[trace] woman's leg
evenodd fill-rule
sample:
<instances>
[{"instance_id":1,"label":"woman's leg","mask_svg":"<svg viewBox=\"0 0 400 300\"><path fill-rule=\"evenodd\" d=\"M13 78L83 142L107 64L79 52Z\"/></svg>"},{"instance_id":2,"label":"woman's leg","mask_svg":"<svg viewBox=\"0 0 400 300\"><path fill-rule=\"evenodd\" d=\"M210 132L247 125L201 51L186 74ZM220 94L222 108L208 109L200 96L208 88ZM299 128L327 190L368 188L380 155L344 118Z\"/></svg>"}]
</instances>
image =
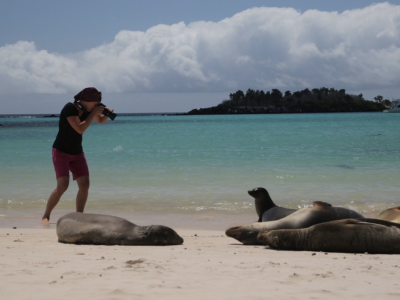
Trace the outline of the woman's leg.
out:
<instances>
[{"instance_id":1,"label":"woman's leg","mask_svg":"<svg viewBox=\"0 0 400 300\"><path fill-rule=\"evenodd\" d=\"M83 212L87 201L89 188L90 184L89 176L81 176L76 179L76 181L79 189L77 194L76 201L76 211L79 212Z\"/></svg>"},{"instance_id":2,"label":"woman's leg","mask_svg":"<svg viewBox=\"0 0 400 300\"><path fill-rule=\"evenodd\" d=\"M69 177L59 177L57 180L57 185L56 189L54 189L49 198L47 203L45 212L42 218L42 223L45 225L49 225L50 215L52 211L58 203L60 199L63 194L67 189L69 185Z\"/></svg>"}]
</instances>

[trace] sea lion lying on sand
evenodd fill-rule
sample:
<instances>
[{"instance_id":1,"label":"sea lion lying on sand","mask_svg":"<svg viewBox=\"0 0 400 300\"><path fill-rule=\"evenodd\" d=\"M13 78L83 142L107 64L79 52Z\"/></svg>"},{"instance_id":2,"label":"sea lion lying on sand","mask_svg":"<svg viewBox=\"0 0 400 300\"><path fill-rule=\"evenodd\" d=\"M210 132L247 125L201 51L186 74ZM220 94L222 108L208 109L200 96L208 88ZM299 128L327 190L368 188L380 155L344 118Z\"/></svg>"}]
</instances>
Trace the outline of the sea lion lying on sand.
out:
<instances>
[{"instance_id":1,"label":"sea lion lying on sand","mask_svg":"<svg viewBox=\"0 0 400 300\"><path fill-rule=\"evenodd\" d=\"M385 210L378 215L377 219L389 221L389 222L400 223L400 207L393 207L395 208L390 208L386 210Z\"/></svg>"},{"instance_id":2,"label":"sea lion lying on sand","mask_svg":"<svg viewBox=\"0 0 400 300\"><path fill-rule=\"evenodd\" d=\"M60 218L57 223L57 229L58 241L62 243L83 244L108 245L179 245L183 243L183 239L172 229L168 227L160 225L143 226L139 226L119 217L97 214L90 214L74 212L66 215Z\"/></svg>"},{"instance_id":3,"label":"sea lion lying on sand","mask_svg":"<svg viewBox=\"0 0 400 300\"><path fill-rule=\"evenodd\" d=\"M274 249L287 250L297 250L352 253L396 254L400 254L400 224L376 219L368 219L347 219L328 222L315 225L308 228L297 229L269 230L264 231L258 234L258 240Z\"/></svg>"},{"instance_id":4,"label":"sea lion lying on sand","mask_svg":"<svg viewBox=\"0 0 400 300\"><path fill-rule=\"evenodd\" d=\"M340 207L333 207L329 204L324 202L318 201L314 202L312 207L304 208L297 211L279 220L266 222L248 224L230 228L226 231L226 235L239 241L246 245L256 245L261 243L257 238L257 236L261 231L279 229L289 229L306 228L316 224L336 220L352 218L363 218L362 215L352 210Z\"/></svg>"},{"instance_id":5,"label":"sea lion lying on sand","mask_svg":"<svg viewBox=\"0 0 400 300\"><path fill-rule=\"evenodd\" d=\"M255 206L257 214L259 217L258 222L262 222L278 220L283 218L295 212L297 209L290 209L282 207L277 206L272 200L267 190L261 187L258 187L248 191L249 195L255 198Z\"/></svg>"}]
</instances>

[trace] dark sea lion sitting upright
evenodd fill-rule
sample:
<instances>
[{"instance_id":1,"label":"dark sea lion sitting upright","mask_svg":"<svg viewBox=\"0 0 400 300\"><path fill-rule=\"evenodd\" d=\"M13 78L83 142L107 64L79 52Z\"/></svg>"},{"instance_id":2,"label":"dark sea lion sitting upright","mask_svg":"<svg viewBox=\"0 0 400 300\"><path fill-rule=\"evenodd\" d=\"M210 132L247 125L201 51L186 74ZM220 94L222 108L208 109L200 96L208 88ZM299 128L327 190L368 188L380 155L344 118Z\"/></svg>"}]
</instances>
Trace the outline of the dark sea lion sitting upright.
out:
<instances>
[{"instance_id":1,"label":"dark sea lion sitting upright","mask_svg":"<svg viewBox=\"0 0 400 300\"><path fill-rule=\"evenodd\" d=\"M283 218L295 212L297 209L290 209L282 207L277 206L272 200L267 190L261 187L258 187L248 191L248 194L254 198L255 198L255 206L257 214L259 217L258 222L262 222L278 220Z\"/></svg>"},{"instance_id":2,"label":"dark sea lion sitting upright","mask_svg":"<svg viewBox=\"0 0 400 300\"><path fill-rule=\"evenodd\" d=\"M279 220L274 221L253 223L230 228L226 231L226 235L239 241L246 245L253 245L262 244L257 238L257 236L260 232L265 230L286 229L306 228L316 224L336 220L352 218L363 218L362 215L352 210L340 207L333 207L329 204L321 201L315 201L312 207L310 207L301 209Z\"/></svg>"},{"instance_id":3,"label":"dark sea lion sitting upright","mask_svg":"<svg viewBox=\"0 0 400 300\"><path fill-rule=\"evenodd\" d=\"M377 219L389 221L389 222L400 223L400 207L393 207L395 208L390 208L386 210L385 210L378 215Z\"/></svg>"},{"instance_id":4,"label":"dark sea lion sitting upright","mask_svg":"<svg viewBox=\"0 0 400 300\"><path fill-rule=\"evenodd\" d=\"M376 219L344 219L315 225L308 228L298 229L269 230L259 233L258 237L259 241L275 249L286 250L315 251L333 252L356 253L387 254L400 254L400 224Z\"/></svg>"},{"instance_id":5,"label":"dark sea lion sitting upright","mask_svg":"<svg viewBox=\"0 0 400 300\"><path fill-rule=\"evenodd\" d=\"M183 239L172 229L168 227L160 225L140 226L134 224L122 218L107 215L80 213L70 213L60 218L57 223L57 229L58 241L62 243L83 244L108 245L179 245L183 243Z\"/></svg>"}]
</instances>

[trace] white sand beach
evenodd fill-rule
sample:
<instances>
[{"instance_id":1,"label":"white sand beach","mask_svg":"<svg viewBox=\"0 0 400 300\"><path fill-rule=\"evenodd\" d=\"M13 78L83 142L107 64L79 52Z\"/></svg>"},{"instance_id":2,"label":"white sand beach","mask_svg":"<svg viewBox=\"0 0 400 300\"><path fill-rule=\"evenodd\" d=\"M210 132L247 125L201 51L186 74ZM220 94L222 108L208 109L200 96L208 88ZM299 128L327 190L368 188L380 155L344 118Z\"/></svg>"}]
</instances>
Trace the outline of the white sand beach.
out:
<instances>
[{"instance_id":1,"label":"white sand beach","mask_svg":"<svg viewBox=\"0 0 400 300\"><path fill-rule=\"evenodd\" d=\"M151 246L103 246L62 244L57 241L55 226L48 228L0 228L1 243L0 252L0 294L2 299L154 299L158 298L167 299L361 299L400 299L399 285L400 265L399 255L381 255L277 251L261 246L245 246L226 236L223 231L217 230L175 229L184 239L184 245L159 247Z\"/></svg>"}]
</instances>

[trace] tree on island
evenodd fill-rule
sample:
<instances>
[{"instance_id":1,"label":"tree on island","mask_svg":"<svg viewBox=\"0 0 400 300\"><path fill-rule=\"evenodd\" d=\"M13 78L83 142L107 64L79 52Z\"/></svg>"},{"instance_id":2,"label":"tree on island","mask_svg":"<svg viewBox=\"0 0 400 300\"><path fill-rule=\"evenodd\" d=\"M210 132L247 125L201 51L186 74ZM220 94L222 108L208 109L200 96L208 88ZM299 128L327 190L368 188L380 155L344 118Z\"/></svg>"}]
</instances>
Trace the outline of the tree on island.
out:
<instances>
[{"instance_id":1,"label":"tree on island","mask_svg":"<svg viewBox=\"0 0 400 300\"><path fill-rule=\"evenodd\" d=\"M391 101L387 99L383 100L383 96L379 95L375 97L374 96L374 100L379 103L383 104L386 108L390 108L392 104L392 102Z\"/></svg>"},{"instance_id":2,"label":"tree on island","mask_svg":"<svg viewBox=\"0 0 400 300\"><path fill-rule=\"evenodd\" d=\"M299 113L322 112L358 112L381 111L386 108L381 102L383 98L382 96L375 97L376 102L365 100L362 94L357 95L347 94L345 89L338 90L331 88L322 87L310 90L307 88L300 91L292 92L288 90L283 93L278 89L273 89L270 91L248 89L245 93L241 90L229 94L229 99L224 101L216 106L208 108L194 109L187 113L188 115L207 114L248 114L281 113Z\"/></svg>"}]
</instances>

